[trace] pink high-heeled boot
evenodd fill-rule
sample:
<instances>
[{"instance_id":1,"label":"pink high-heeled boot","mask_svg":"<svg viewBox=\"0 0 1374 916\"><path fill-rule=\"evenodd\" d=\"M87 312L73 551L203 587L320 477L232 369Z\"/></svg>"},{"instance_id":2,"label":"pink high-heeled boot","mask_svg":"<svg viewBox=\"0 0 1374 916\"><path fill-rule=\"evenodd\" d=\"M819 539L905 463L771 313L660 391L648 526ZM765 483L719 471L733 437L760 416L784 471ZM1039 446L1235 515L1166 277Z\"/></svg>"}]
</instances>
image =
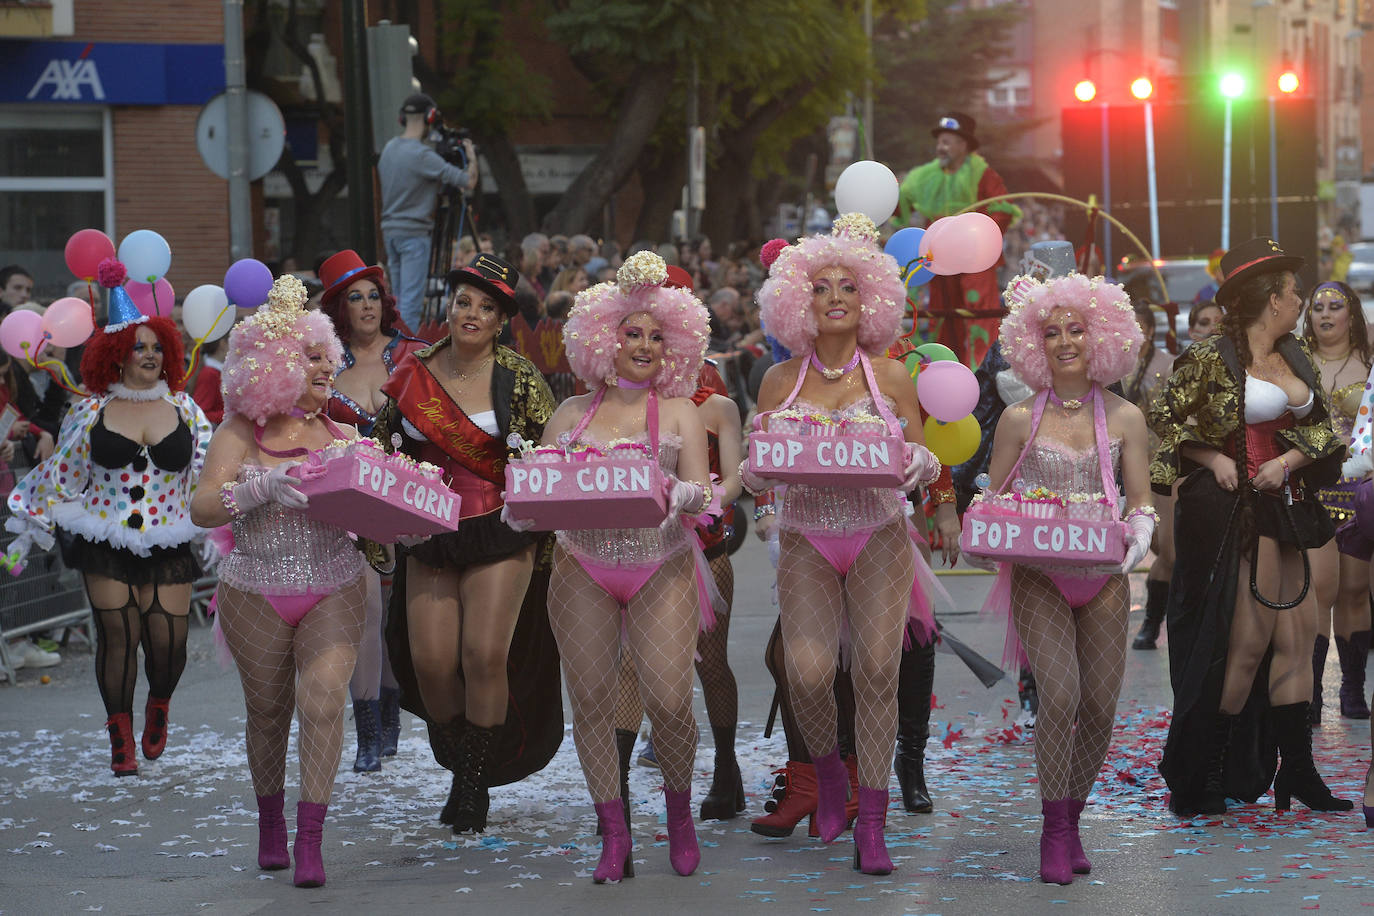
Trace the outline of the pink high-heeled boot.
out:
<instances>
[{"instance_id":1,"label":"pink high-heeled boot","mask_svg":"<svg viewBox=\"0 0 1374 916\"><path fill-rule=\"evenodd\" d=\"M678 874L684 876L691 875L699 865L700 855L691 806L690 790L674 791L665 789L670 864Z\"/></svg>"},{"instance_id":2,"label":"pink high-heeled boot","mask_svg":"<svg viewBox=\"0 0 1374 916\"><path fill-rule=\"evenodd\" d=\"M632 839L629 833L624 810L621 799L617 798L611 801L594 804L602 839L602 850L599 862L593 873L593 883L601 884L610 881L615 882L634 876L632 857Z\"/></svg>"},{"instance_id":3,"label":"pink high-heeled boot","mask_svg":"<svg viewBox=\"0 0 1374 916\"><path fill-rule=\"evenodd\" d=\"M1043 828L1040 842L1041 862L1040 873L1043 882L1067 885L1073 882L1073 871L1070 859L1070 832L1069 807L1071 800L1065 799L1056 801L1042 800Z\"/></svg>"},{"instance_id":4,"label":"pink high-heeled boot","mask_svg":"<svg viewBox=\"0 0 1374 916\"><path fill-rule=\"evenodd\" d=\"M1069 853L1072 870L1075 874L1089 874L1091 870L1091 863L1087 858L1081 842L1079 827L1080 816L1085 808L1085 801L1068 799L1068 813L1070 826L1069 839Z\"/></svg>"},{"instance_id":5,"label":"pink high-heeled boot","mask_svg":"<svg viewBox=\"0 0 1374 916\"><path fill-rule=\"evenodd\" d=\"M848 773L837 746L832 752L822 757L813 758L817 784L817 806L815 820L821 842L830 843L843 832L847 824L846 804L849 786Z\"/></svg>"},{"instance_id":6,"label":"pink high-heeled boot","mask_svg":"<svg viewBox=\"0 0 1374 916\"><path fill-rule=\"evenodd\" d=\"M298 801L296 834L293 850L295 862L294 883L297 887L310 888L323 886L326 880L321 851L323 821L327 810L327 805Z\"/></svg>"},{"instance_id":7,"label":"pink high-heeled boot","mask_svg":"<svg viewBox=\"0 0 1374 916\"><path fill-rule=\"evenodd\" d=\"M887 875L893 871L894 867L885 845L884 829L889 797L889 791L860 786L858 790L858 813L854 828L855 857L854 868L868 875Z\"/></svg>"},{"instance_id":8,"label":"pink high-heeled boot","mask_svg":"<svg viewBox=\"0 0 1374 916\"><path fill-rule=\"evenodd\" d=\"M291 863L288 851L286 823L283 816L284 798L284 790L269 796L257 796L258 810L259 841L258 864L262 870L278 870L288 868Z\"/></svg>"}]
</instances>

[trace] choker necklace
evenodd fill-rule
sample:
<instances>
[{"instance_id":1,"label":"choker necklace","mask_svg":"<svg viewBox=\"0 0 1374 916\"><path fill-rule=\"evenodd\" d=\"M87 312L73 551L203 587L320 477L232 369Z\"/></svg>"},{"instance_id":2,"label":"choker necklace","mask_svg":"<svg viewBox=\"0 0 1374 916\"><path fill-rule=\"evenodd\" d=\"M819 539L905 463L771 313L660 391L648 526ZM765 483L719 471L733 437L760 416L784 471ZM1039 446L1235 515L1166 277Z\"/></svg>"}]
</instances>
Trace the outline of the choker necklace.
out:
<instances>
[{"instance_id":1,"label":"choker necklace","mask_svg":"<svg viewBox=\"0 0 1374 916\"><path fill-rule=\"evenodd\" d=\"M608 381L612 386L627 389L636 390L649 388L652 384L653 379L648 379L638 382L630 381L616 375L612 375Z\"/></svg>"},{"instance_id":2,"label":"choker necklace","mask_svg":"<svg viewBox=\"0 0 1374 916\"><path fill-rule=\"evenodd\" d=\"M842 367L833 369L825 366L812 350L809 358L810 364L815 368L828 380L837 380L858 365L860 360L860 352L857 347L849 362Z\"/></svg>"},{"instance_id":3,"label":"choker necklace","mask_svg":"<svg viewBox=\"0 0 1374 916\"><path fill-rule=\"evenodd\" d=\"M1055 405L1067 410L1077 410L1084 406L1085 403L1091 403L1095 397L1095 388L1090 390L1086 396L1082 398L1061 399L1051 387L1049 390L1049 398Z\"/></svg>"},{"instance_id":4,"label":"choker necklace","mask_svg":"<svg viewBox=\"0 0 1374 916\"><path fill-rule=\"evenodd\" d=\"M322 407L312 411L307 411L300 407L293 405L288 412L291 417L309 420L313 420L319 417L323 409Z\"/></svg>"},{"instance_id":5,"label":"choker necklace","mask_svg":"<svg viewBox=\"0 0 1374 916\"><path fill-rule=\"evenodd\" d=\"M146 388L130 388L120 381L111 383L107 392L112 396L119 399L138 402L143 401L156 401L168 394L169 390L165 380L159 379L155 384Z\"/></svg>"}]
</instances>

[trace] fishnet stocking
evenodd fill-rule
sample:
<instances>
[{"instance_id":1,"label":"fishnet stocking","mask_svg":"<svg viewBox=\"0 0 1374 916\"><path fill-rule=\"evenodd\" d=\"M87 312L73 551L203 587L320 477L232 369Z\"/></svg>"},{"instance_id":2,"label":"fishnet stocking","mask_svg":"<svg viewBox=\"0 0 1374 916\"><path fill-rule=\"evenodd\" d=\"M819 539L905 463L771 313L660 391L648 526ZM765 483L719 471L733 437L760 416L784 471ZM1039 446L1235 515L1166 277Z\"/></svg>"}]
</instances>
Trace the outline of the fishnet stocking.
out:
<instances>
[{"instance_id":1,"label":"fishnet stocking","mask_svg":"<svg viewBox=\"0 0 1374 916\"><path fill-rule=\"evenodd\" d=\"M294 629L283 621L262 596L219 585L219 603L221 626L240 673L247 711L246 742L255 793L269 796L283 789L292 709L300 708L299 744L301 800L317 804L328 804L340 758L347 682L353 670L364 623L366 596L362 576L318 602Z\"/></svg>"},{"instance_id":2,"label":"fishnet stocking","mask_svg":"<svg viewBox=\"0 0 1374 916\"><path fill-rule=\"evenodd\" d=\"M734 571L728 553L723 553L710 561L711 573L724 602L724 610L717 610L715 626L709 631L699 632L697 639L697 653L701 659L694 664L702 686L704 700L710 726L735 728L738 717L738 690L736 680L728 660L728 642L734 587Z\"/></svg>"},{"instance_id":3,"label":"fishnet stocking","mask_svg":"<svg viewBox=\"0 0 1374 916\"><path fill-rule=\"evenodd\" d=\"M666 561L632 599L625 613L627 648L639 676L641 698L653 728L654 742L666 789L681 792L690 788L698 732L692 708L692 658L700 619L691 552L682 551ZM557 551L549 595L549 618L563 658L568 693L572 707L574 740L593 801L599 803L619 798L618 758L613 733L617 702L617 686L622 676L619 605L561 548Z\"/></svg>"},{"instance_id":4,"label":"fishnet stocking","mask_svg":"<svg viewBox=\"0 0 1374 916\"><path fill-rule=\"evenodd\" d=\"M379 574L369 566L364 569L363 576L366 588L366 603L363 633L356 664L349 685L349 695L354 700L371 700L379 698L386 650L383 634L383 610L381 580Z\"/></svg>"},{"instance_id":5,"label":"fishnet stocking","mask_svg":"<svg viewBox=\"0 0 1374 916\"><path fill-rule=\"evenodd\" d=\"M783 726L789 760L804 763L812 762L801 733L789 694L785 669L785 655L780 617L771 634L765 652L765 664L773 678L778 693L779 713ZM854 751L854 700L853 685L848 671L837 668L834 682L838 727L838 742L843 755L852 755Z\"/></svg>"},{"instance_id":6,"label":"fishnet stocking","mask_svg":"<svg viewBox=\"0 0 1374 916\"><path fill-rule=\"evenodd\" d=\"M820 553L797 532L782 531L778 580L786 668L793 708L812 758L830 753L837 744L837 714L833 687L842 626L847 618L851 648L850 666L855 702L854 734L861 786L886 787L896 734L897 701L896 694L903 630L915 570L911 543L902 520L873 531L847 575L842 578Z\"/></svg>"},{"instance_id":7,"label":"fishnet stocking","mask_svg":"<svg viewBox=\"0 0 1374 916\"><path fill-rule=\"evenodd\" d=\"M619 662L619 672L616 684L616 698L613 719L613 727L618 730L638 732L643 719L643 704L640 696L637 670L629 652L621 652Z\"/></svg>"},{"instance_id":8,"label":"fishnet stocking","mask_svg":"<svg viewBox=\"0 0 1374 916\"><path fill-rule=\"evenodd\" d=\"M1026 651L1036 682L1039 700L1034 742L1041 797L1046 800L1086 800L1107 753L1115 710L1124 672L1129 587L1125 576L1112 576L1096 597L1077 610L1071 610L1058 590L1045 575L1018 564L1012 572L1012 610L1015 627Z\"/></svg>"}]
</instances>

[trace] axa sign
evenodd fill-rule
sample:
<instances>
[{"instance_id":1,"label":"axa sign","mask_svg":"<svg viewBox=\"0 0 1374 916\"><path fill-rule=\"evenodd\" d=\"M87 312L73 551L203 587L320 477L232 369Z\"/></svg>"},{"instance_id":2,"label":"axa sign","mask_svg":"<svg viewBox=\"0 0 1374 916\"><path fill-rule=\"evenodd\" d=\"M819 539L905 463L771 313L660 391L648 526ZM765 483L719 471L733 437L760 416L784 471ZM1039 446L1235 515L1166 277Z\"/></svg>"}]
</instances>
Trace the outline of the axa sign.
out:
<instances>
[{"instance_id":1,"label":"axa sign","mask_svg":"<svg viewBox=\"0 0 1374 916\"><path fill-rule=\"evenodd\" d=\"M67 101L102 101L106 98L96 61L91 59L66 60L54 58L50 59L39 77L28 91L26 98L32 100L40 98Z\"/></svg>"}]
</instances>

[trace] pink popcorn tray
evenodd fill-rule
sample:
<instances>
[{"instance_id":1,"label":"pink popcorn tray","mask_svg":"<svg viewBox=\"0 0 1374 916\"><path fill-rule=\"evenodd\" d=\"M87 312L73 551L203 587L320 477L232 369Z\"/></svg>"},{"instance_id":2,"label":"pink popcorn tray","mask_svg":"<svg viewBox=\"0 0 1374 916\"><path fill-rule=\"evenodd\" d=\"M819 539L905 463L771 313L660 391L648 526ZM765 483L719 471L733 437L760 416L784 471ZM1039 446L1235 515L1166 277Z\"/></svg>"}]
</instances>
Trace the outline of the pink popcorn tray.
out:
<instances>
[{"instance_id":1,"label":"pink popcorn tray","mask_svg":"<svg viewBox=\"0 0 1374 916\"><path fill-rule=\"evenodd\" d=\"M1046 567L1086 567L1121 563L1125 557L1125 526L1123 522L1031 517L994 510L970 510L964 517L959 549L966 553L1001 561Z\"/></svg>"},{"instance_id":2,"label":"pink popcorn tray","mask_svg":"<svg viewBox=\"0 0 1374 916\"><path fill-rule=\"evenodd\" d=\"M300 482L297 487L310 501L305 513L312 519L328 523L381 543L394 543L399 537L433 535L456 530L459 523L459 496L441 483L407 467L384 459L379 461L353 452L326 461L323 476ZM300 469L294 468L289 472L298 477Z\"/></svg>"},{"instance_id":3,"label":"pink popcorn tray","mask_svg":"<svg viewBox=\"0 0 1374 916\"><path fill-rule=\"evenodd\" d=\"M786 482L820 486L852 488L900 486L903 482L904 440L890 436L816 435L756 432L749 436L749 459L752 470L761 476Z\"/></svg>"},{"instance_id":4,"label":"pink popcorn tray","mask_svg":"<svg viewBox=\"0 0 1374 916\"><path fill-rule=\"evenodd\" d=\"M551 461L511 460L506 467L505 501L513 518L534 521L534 530L574 530L600 528L655 528L665 519L667 510L663 474L656 462L649 458L635 459L574 458Z\"/></svg>"}]
</instances>

